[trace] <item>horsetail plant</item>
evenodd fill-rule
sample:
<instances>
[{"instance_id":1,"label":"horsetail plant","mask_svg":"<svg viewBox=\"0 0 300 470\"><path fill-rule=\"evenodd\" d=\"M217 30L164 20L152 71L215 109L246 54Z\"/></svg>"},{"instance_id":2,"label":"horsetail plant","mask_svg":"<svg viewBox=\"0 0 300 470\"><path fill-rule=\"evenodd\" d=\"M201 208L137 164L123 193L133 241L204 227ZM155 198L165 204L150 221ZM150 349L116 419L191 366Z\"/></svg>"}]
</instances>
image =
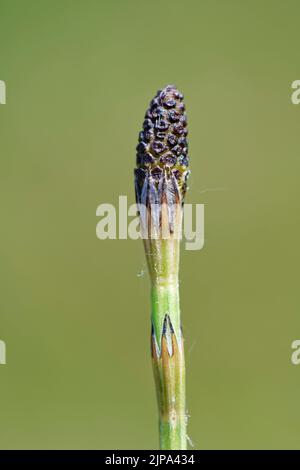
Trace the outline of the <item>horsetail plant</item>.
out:
<instances>
[{"instance_id":1,"label":"horsetail plant","mask_svg":"<svg viewBox=\"0 0 300 470\"><path fill-rule=\"evenodd\" d=\"M180 316L179 293L179 258L184 198L186 193L189 161L187 149L187 124L183 96L174 86L170 85L158 91L146 113L143 128L139 135L139 143L137 147L137 167L135 171L135 184L136 198L140 219L141 236L143 240L151 283L151 321L152 325L151 342L151 350L159 414L159 427L160 449L185 450L187 445L186 421L185 380L185 367L183 341Z\"/></svg>"}]
</instances>

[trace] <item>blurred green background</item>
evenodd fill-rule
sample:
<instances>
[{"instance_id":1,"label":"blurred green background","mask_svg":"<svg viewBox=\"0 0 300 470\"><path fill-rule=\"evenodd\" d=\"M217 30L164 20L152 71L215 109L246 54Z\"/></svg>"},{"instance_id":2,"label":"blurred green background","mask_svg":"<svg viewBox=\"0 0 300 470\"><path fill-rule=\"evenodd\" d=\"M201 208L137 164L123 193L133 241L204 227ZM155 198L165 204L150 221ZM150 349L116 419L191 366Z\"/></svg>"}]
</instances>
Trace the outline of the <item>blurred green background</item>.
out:
<instances>
[{"instance_id":1,"label":"blurred green background","mask_svg":"<svg viewBox=\"0 0 300 470\"><path fill-rule=\"evenodd\" d=\"M157 414L149 350L150 313L148 275L138 276L146 266L141 242L128 240L98 240L95 235L97 206L105 202L117 204L119 195L128 195L130 203L134 202L133 177L136 141L146 107L157 89L174 82L185 94L189 120L192 175L187 203L205 203L205 248L200 251L182 251L181 294L188 377L189 434L196 449L300 448L299 368L290 363L292 341L300 338L299 292L299 141L300 107L291 104L291 82L300 78L299 51L299 23L300 5L298 1L242 1L40 0L0 0L0 78L7 84L7 104L0 106L0 201L1 219L0 242L0 338L7 343L7 365L0 365L0 448L68 448L157 449Z\"/></svg>"}]
</instances>

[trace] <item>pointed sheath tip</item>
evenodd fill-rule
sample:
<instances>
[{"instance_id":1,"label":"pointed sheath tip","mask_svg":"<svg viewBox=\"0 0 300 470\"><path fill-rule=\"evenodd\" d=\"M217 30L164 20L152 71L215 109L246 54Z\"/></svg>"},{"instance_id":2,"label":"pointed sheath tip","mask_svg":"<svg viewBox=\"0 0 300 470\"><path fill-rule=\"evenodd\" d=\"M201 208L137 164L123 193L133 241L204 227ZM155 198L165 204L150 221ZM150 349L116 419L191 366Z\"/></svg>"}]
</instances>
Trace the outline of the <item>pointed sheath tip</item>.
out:
<instances>
[{"instance_id":1,"label":"pointed sheath tip","mask_svg":"<svg viewBox=\"0 0 300 470\"><path fill-rule=\"evenodd\" d=\"M164 320L160 340L160 344L158 344L156 338L154 328L152 323L151 338L151 352L152 358L156 361L163 358L177 356L182 349L183 345L183 339L181 336L177 339L170 317L167 313L164 318Z\"/></svg>"}]
</instances>

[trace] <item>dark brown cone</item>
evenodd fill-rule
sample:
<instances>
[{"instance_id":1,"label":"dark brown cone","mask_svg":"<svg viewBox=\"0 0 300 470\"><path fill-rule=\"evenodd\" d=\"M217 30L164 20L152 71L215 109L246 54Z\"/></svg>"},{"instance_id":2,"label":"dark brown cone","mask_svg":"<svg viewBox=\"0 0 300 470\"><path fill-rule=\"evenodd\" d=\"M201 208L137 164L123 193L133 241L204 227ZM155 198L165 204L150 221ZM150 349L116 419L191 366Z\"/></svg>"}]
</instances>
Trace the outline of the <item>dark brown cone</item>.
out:
<instances>
[{"instance_id":1,"label":"dark brown cone","mask_svg":"<svg viewBox=\"0 0 300 470\"><path fill-rule=\"evenodd\" d=\"M185 106L183 102L183 96L173 85L169 85L162 90L159 90L154 98L151 102L149 108L146 113L143 128L139 135L139 143L137 147L137 167L135 171L136 193L137 202L144 204L147 192L145 185L145 180L147 188L150 184L155 187L160 198L160 193L163 189L163 181L170 182L170 197L174 198L179 197L182 203L184 198L187 187L187 180L189 173L188 168L189 164L187 134L187 122L185 110Z\"/></svg>"}]
</instances>

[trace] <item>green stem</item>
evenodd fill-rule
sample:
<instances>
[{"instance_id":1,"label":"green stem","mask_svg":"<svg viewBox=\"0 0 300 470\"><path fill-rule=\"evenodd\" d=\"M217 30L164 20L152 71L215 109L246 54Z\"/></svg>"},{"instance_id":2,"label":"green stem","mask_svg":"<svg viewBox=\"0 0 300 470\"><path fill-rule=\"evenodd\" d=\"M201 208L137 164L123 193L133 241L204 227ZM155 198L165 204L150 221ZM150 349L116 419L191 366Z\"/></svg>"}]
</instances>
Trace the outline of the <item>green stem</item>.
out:
<instances>
[{"instance_id":1,"label":"green stem","mask_svg":"<svg viewBox=\"0 0 300 470\"><path fill-rule=\"evenodd\" d=\"M183 344L183 339L180 324L180 314L178 280L171 277L159 282L153 283L151 292L152 310L152 323L153 327L152 346L153 367L156 384L158 406L159 412L159 425L160 449L165 450L185 450L187 445L186 428L185 385L185 368Z\"/></svg>"}]
</instances>

